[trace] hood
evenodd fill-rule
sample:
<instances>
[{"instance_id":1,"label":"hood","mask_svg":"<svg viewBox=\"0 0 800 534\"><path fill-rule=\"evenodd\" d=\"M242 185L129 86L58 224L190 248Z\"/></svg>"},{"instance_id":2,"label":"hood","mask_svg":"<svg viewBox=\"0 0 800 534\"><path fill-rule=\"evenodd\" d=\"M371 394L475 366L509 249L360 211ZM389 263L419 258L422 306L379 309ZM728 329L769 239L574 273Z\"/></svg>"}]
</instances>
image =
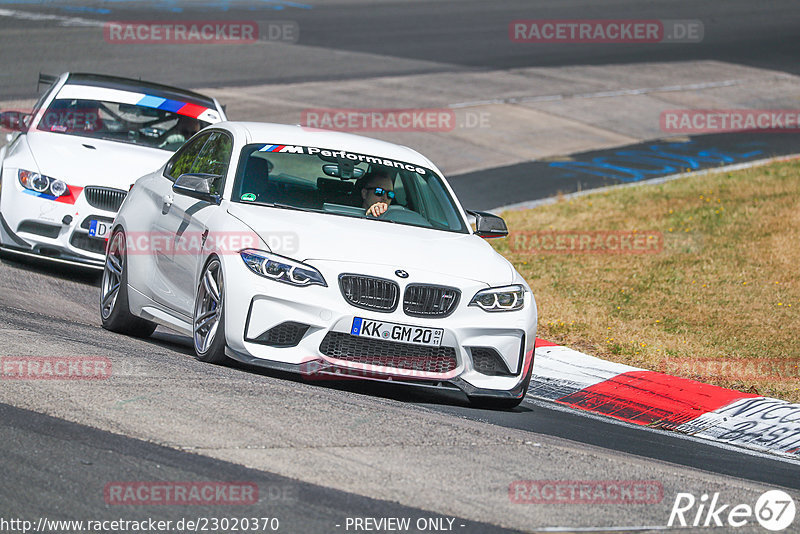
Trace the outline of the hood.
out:
<instances>
[{"instance_id":1,"label":"hood","mask_svg":"<svg viewBox=\"0 0 800 534\"><path fill-rule=\"evenodd\" d=\"M53 178L62 180L71 185L82 187L93 185L112 187L127 190L139 177L152 172L162 165L171 157L172 153L168 151L124 143L63 134L36 131L26 135L27 142L37 166L40 173Z\"/></svg>"},{"instance_id":2,"label":"hood","mask_svg":"<svg viewBox=\"0 0 800 534\"><path fill-rule=\"evenodd\" d=\"M235 203L229 203L228 212L255 231L273 252L302 261L318 260L352 262L391 266L396 269L432 272L485 283L491 286L509 284L515 279L511 264L481 238L474 235L448 232L372 220Z\"/></svg>"}]
</instances>

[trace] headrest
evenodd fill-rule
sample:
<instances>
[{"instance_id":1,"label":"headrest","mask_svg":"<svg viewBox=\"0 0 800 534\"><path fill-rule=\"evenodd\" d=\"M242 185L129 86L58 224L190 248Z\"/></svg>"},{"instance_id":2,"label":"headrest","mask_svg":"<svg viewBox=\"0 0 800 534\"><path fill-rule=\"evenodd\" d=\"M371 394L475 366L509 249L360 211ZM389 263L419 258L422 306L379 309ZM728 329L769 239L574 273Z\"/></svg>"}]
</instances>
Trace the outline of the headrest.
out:
<instances>
[{"instance_id":1,"label":"headrest","mask_svg":"<svg viewBox=\"0 0 800 534\"><path fill-rule=\"evenodd\" d=\"M267 160L263 158L255 157L250 157L248 158L245 170L244 177L245 183L249 184L256 183L267 180L269 175L269 164Z\"/></svg>"}]
</instances>

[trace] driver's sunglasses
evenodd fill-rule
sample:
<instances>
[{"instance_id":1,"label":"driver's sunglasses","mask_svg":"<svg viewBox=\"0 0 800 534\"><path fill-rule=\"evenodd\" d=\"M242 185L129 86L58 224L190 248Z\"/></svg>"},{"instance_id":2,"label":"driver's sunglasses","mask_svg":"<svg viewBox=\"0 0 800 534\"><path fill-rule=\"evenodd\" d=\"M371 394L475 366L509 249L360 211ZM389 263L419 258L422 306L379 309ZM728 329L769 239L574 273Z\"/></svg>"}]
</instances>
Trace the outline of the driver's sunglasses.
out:
<instances>
[{"instance_id":1,"label":"driver's sunglasses","mask_svg":"<svg viewBox=\"0 0 800 534\"><path fill-rule=\"evenodd\" d=\"M388 191L382 188L378 187L374 189L374 194L377 196L382 196L385 194L390 200L394 200L396 196L395 192L393 191Z\"/></svg>"}]
</instances>

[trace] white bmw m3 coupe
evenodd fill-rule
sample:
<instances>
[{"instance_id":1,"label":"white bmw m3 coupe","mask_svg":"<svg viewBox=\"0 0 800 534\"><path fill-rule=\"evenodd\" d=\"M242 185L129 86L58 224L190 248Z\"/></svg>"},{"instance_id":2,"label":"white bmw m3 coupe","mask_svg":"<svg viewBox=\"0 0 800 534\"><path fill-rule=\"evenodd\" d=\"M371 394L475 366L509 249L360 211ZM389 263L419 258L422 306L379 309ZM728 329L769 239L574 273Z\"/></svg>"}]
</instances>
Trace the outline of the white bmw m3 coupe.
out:
<instances>
[{"instance_id":1,"label":"white bmw m3 coupe","mask_svg":"<svg viewBox=\"0 0 800 534\"><path fill-rule=\"evenodd\" d=\"M39 81L51 84L31 111L7 111L0 114L2 125L13 132L9 143L0 149L2 184L0 191L0 248L18 255L45 257L53 261L103 268L107 233L130 187L136 179L162 165L183 142L204 127L225 119L224 111L215 99L180 89L141 81L94 74L65 73L58 77L43 76Z\"/></svg>"},{"instance_id":2,"label":"white bmw m3 coupe","mask_svg":"<svg viewBox=\"0 0 800 534\"><path fill-rule=\"evenodd\" d=\"M102 285L100 309L104 328L136 336L149 336L158 324L191 336L198 359L219 364L229 359L319 378L331 377L381 380L463 391L476 406L515 407L524 397L531 377L537 322L535 298L521 275L482 238L506 236L506 225L498 216L474 211L475 231L442 174L427 158L408 148L354 135L276 124L225 122L210 126L194 136L159 169L135 182L112 226Z\"/></svg>"}]
</instances>

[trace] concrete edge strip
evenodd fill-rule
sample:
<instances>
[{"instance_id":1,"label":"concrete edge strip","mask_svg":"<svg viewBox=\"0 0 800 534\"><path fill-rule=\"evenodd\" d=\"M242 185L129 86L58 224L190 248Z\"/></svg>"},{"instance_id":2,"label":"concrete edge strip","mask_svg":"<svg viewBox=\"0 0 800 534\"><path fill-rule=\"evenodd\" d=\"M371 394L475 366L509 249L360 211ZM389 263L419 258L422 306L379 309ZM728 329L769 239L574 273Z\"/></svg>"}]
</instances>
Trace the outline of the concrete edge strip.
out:
<instances>
[{"instance_id":1,"label":"concrete edge strip","mask_svg":"<svg viewBox=\"0 0 800 534\"><path fill-rule=\"evenodd\" d=\"M699 176L721 172L729 172L767 165L773 163L800 159L800 154L791 154L723 166L676 174L630 183L617 184L609 186L589 189L563 195L560 197L567 200L623 188L653 185L657 185L678 179ZM494 208L487 211L498 215L504 211L514 211L530 209L540 206L554 204L559 201L559 197L549 197L542 199L525 201Z\"/></svg>"},{"instance_id":2,"label":"concrete edge strip","mask_svg":"<svg viewBox=\"0 0 800 534\"><path fill-rule=\"evenodd\" d=\"M607 361L566 347L557 345L537 338L533 374L528 394L538 399L553 402L571 408L603 415L633 424L678 432L693 436L795 459L800 458L800 405L777 399L742 392L687 379Z\"/></svg>"}]
</instances>

